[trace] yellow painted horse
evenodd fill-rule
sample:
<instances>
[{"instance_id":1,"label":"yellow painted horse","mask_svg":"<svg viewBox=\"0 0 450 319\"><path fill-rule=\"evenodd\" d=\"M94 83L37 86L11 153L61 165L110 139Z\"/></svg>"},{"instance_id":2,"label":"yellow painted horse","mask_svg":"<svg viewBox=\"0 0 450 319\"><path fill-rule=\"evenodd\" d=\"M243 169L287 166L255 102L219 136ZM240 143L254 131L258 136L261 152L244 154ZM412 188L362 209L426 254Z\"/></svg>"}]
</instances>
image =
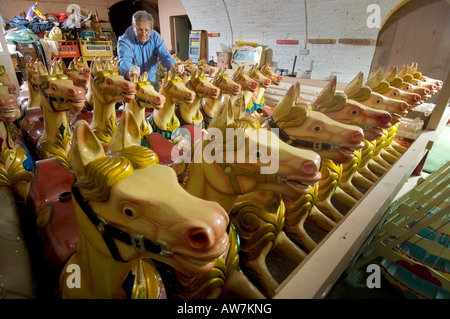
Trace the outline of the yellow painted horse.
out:
<instances>
[{"instance_id":1,"label":"yellow painted horse","mask_svg":"<svg viewBox=\"0 0 450 319\"><path fill-rule=\"evenodd\" d=\"M131 111L125 110L110 143L107 153L85 121L78 121L75 128L71 159L76 179L72 191L73 200L80 233L78 247L76 251L67 262L60 276L60 292L62 298L165 298L164 286L152 259L166 263L183 274L191 276L209 272L217 260L228 248L226 229L229 219L225 211L217 203L197 198L185 191L178 183L175 172L169 167L158 164L158 156L150 149L140 145L141 138L137 124ZM73 289L71 278L74 267L79 271L79 289Z\"/></svg>"}]
</instances>

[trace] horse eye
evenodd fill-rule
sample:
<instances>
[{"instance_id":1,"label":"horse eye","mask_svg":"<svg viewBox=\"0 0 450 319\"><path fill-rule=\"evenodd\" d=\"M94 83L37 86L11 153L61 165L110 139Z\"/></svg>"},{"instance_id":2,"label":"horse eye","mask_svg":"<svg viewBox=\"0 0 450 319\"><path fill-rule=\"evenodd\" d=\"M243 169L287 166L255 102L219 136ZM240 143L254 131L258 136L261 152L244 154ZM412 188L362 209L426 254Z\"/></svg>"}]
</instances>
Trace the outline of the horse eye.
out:
<instances>
[{"instance_id":1,"label":"horse eye","mask_svg":"<svg viewBox=\"0 0 450 319\"><path fill-rule=\"evenodd\" d=\"M321 128L320 126L316 126L312 129L314 129L314 131L318 132L319 130L320 132Z\"/></svg>"},{"instance_id":2,"label":"horse eye","mask_svg":"<svg viewBox=\"0 0 450 319\"><path fill-rule=\"evenodd\" d=\"M128 216L129 217L133 217L134 214L132 210L127 208L127 209L124 210L124 214Z\"/></svg>"},{"instance_id":3,"label":"horse eye","mask_svg":"<svg viewBox=\"0 0 450 319\"><path fill-rule=\"evenodd\" d=\"M352 110L351 114L355 115L359 113L358 112L357 110Z\"/></svg>"},{"instance_id":4,"label":"horse eye","mask_svg":"<svg viewBox=\"0 0 450 319\"><path fill-rule=\"evenodd\" d=\"M376 101L377 104L380 104L381 102L380 98L379 100L378 98Z\"/></svg>"},{"instance_id":5,"label":"horse eye","mask_svg":"<svg viewBox=\"0 0 450 319\"><path fill-rule=\"evenodd\" d=\"M396 95L399 93L395 92L393 94L394 96L398 96Z\"/></svg>"}]
</instances>

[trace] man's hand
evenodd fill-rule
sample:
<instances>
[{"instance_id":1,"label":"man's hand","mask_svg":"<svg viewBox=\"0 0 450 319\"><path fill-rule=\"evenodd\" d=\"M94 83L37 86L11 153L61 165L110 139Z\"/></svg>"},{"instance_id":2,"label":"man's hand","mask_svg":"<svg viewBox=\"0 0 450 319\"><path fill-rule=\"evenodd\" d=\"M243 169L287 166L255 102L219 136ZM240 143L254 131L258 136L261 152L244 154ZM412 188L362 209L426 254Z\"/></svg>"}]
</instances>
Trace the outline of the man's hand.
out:
<instances>
[{"instance_id":1,"label":"man's hand","mask_svg":"<svg viewBox=\"0 0 450 319\"><path fill-rule=\"evenodd\" d=\"M135 74L139 76L140 74L140 68L137 66L135 65L131 67L129 71L130 78L133 75L131 74Z\"/></svg>"}]
</instances>

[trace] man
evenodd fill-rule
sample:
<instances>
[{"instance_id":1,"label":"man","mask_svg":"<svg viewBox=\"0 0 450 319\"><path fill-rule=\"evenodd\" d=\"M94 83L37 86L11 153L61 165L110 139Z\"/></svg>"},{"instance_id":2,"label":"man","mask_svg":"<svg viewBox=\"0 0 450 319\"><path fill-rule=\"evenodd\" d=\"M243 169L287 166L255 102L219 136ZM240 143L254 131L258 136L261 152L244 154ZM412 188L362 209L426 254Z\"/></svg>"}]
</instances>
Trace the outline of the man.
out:
<instances>
[{"instance_id":1,"label":"man","mask_svg":"<svg viewBox=\"0 0 450 319\"><path fill-rule=\"evenodd\" d=\"M146 71L148 72L148 79L154 85L156 89L159 89L159 82L156 78L156 73L159 59L168 70L175 64L175 61L166 47L162 38L159 33L153 30L154 24L153 17L145 11L138 11L132 15L132 25L126 29L123 35L118 38L117 51L119 58L119 68L124 77L129 79L133 73L140 75Z\"/></svg>"}]
</instances>

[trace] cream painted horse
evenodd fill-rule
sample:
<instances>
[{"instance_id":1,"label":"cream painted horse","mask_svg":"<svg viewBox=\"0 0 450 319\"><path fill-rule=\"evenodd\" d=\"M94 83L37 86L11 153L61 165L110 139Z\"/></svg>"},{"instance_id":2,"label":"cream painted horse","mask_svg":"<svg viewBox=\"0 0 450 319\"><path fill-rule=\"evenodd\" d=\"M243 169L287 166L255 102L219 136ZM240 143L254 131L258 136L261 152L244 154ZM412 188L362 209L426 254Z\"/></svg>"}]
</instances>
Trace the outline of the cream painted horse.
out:
<instances>
[{"instance_id":1,"label":"cream painted horse","mask_svg":"<svg viewBox=\"0 0 450 319\"><path fill-rule=\"evenodd\" d=\"M249 74L245 70L245 65L244 67L243 65L238 67L234 73L233 72L232 78L236 83L241 85L241 89L244 93L244 97L245 105L249 105L251 101L253 95L257 90L259 87L259 82L252 79ZM232 97L233 104L236 98L237 97Z\"/></svg>"},{"instance_id":2,"label":"cream painted horse","mask_svg":"<svg viewBox=\"0 0 450 319\"><path fill-rule=\"evenodd\" d=\"M151 133L152 133L152 129L149 123L146 118L147 117L146 112L147 109L158 109L162 108L165 102L166 98L165 96L156 91L150 81L148 81L148 74L149 73L145 72L139 77L135 74L131 79L132 82L136 83L137 90L136 94L136 98L131 101L132 102L125 103L125 109L130 110L135 117L140 129L140 133L142 137Z\"/></svg>"},{"instance_id":3,"label":"cream painted horse","mask_svg":"<svg viewBox=\"0 0 450 319\"><path fill-rule=\"evenodd\" d=\"M181 124L175 112L176 103L184 102L189 104L194 102L196 96L195 92L187 88L182 79L170 71L168 71L161 87L159 93L165 96L166 100L162 108L154 110L148 118L148 120L154 132L159 133L167 139L171 139L172 134Z\"/></svg>"},{"instance_id":4,"label":"cream painted horse","mask_svg":"<svg viewBox=\"0 0 450 319\"><path fill-rule=\"evenodd\" d=\"M248 71L250 78L258 82L258 87L253 93L250 101L246 108L247 113L251 114L259 108L265 105L264 95L265 91L270 85L272 81L270 77L266 76L261 72L259 68L259 64L254 64Z\"/></svg>"},{"instance_id":5,"label":"cream painted horse","mask_svg":"<svg viewBox=\"0 0 450 319\"><path fill-rule=\"evenodd\" d=\"M189 79L186 83L186 87L196 93L193 102L181 100L178 104L176 110L178 117L182 125L192 124L200 128L205 128L205 122L200 107L203 99L207 98L215 100L219 98L220 93L220 89L210 82L208 78L202 73L204 72L197 69L191 73Z\"/></svg>"},{"instance_id":6,"label":"cream painted horse","mask_svg":"<svg viewBox=\"0 0 450 319\"><path fill-rule=\"evenodd\" d=\"M193 146L193 157L203 154L201 158L189 164L187 179L183 181L184 188L196 197L217 201L227 211L231 211L239 195L255 192L270 192L284 195L288 198L297 198L308 192L309 186L316 183L320 178L319 168L320 158L315 152L296 149L279 140L277 136L270 131L264 130L258 131L259 123L256 119L252 119L235 121L233 109L230 99L226 98L219 111L207 130L208 135ZM239 257L235 233L234 222L230 228L230 250L226 256L218 260L216 267L212 272L196 277L188 277L175 274L174 278L178 280L176 287L179 295L184 298L217 298L227 293L244 298L260 298L264 297L242 272L239 268ZM273 158L280 164L278 170L265 174L261 174L261 169L270 165L270 158L268 154L271 148L276 147L275 143L279 143L279 154ZM241 162L235 163L225 163L226 156L235 155L240 151L244 157ZM233 137L225 134L225 140L221 139L221 132L225 133L227 129L236 129L237 135L237 141L235 146ZM274 241L261 241L262 246L269 245L262 249L261 254L267 253ZM267 133L266 138L257 139L258 134ZM254 268L263 273L267 275L263 268ZM215 152L210 152L213 145ZM283 245L281 240L276 244Z\"/></svg>"},{"instance_id":7,"label":"cream painted horse","mask_svg":"<svg viewBox=\"0 0 450 319\"><path fill-rule=\"evenodd\" d=\"M84 106L86 92L81 88L74 85L63 73L59 65L56 61L52 66L51 74L48 74L47 70L42 62L38 62L38 70L41 80L39 88L41 96L41 104L43 112L44 129L42 134L37 141L36 147L37 157L41 159L56 157L65 168L70 170L70 164L69 155L71 144L71 133L67 113L69 109L79 113Z\"/></svg>"},{"instance_id":8,"label":"cream painted horse","mask_svg":"<svg viewBox=\"0 0 450 319\"><path fill-rule=\"evenodd\" d=\"M141 138L137 124L131 112L126 109L105 153L102 143L96 138L86 121L78 121L75 128L71 160L76 178L72 193L80 233L77 251L70 257L61 273L60 280L60 293L62 298L87 298L91 299L130 298L165 298L165 289L152 259L169 265L181 273L191 276L209 272L217 260L228 248L226 227L229 221L227 214L217 203L200 199L189 194L179 185L175 173L171 168L158 164L158 156L150 149L140 145ZM78 265L80 272L80 287L76 289L68 287L73 265Z\"/></svg>"},{"instance_id":9,"label":"cream painted horse","mask_svg":"<svg viewBox=\"0 0 450 319\"><path fill-rule=\"evenodd\" d=\"M223 67L220 70L216 72L212 80L212 84L220 89L220 94L218 98L206 97L204 98L201 104L201 112L202 112L205 124L205 127L207 127L217 112L221 105L222 96L226 94L231 97L235 97L241 92L242 86L234 81L229 75Z\"/></svg>"},{"instance_id":10,"label":"cream painted horse","mask_svg":"<svg viewBox=\"0 0 450 319\"><path fill-rule=\"evenodd\" d=\"M14 95L8 93L7 89L0 93L0 190L12 194L14 198L19 198L26 201L29 184L34 175L34 162L30 153L22 141L20 132L13 122L21 117L21 113L16 99Z\"/></svg>"},{"instance_id":11,"label":"cream painted horse","mask_svg":"<svg viewBox=\"0 0 450 319\"><path fill-rule=\"evenodd\" d=\"M116 103L123 101L127 103L131 102L135 97L136 91L136 84L125 79L116 69L116 67L109 59L105 66L100 59L94 59L91 63L91 68L89 86L88 92L92 93L93 105L92 119L90 125L95 134L104 144L108 144L115 129L117 124Z\"/></svg>"},{"instance_id":12,"label":"cream painted horse","mask_svg":"<svg viewBox=\"0 0 450 319\"><path fill-rule=\"evenodd\" d=\"M368 141L372 141L382 136L382 130L387 129L391 127L391 116L389 112L368 107L356 101L350 100L341 92L336 93L337 76L334 76L312 104L313 109L317 110L325 114L332 119L344 123L358 126L362 128L364 132L365 146ZM348 208L349 211L364 194L352 183L352 178L363 178L357 171L361 158L360 151L355 151L355 157L352 159L342 164L342 172L338 182L338 186L331 198Z\"/></svg>"}]
</instances>

